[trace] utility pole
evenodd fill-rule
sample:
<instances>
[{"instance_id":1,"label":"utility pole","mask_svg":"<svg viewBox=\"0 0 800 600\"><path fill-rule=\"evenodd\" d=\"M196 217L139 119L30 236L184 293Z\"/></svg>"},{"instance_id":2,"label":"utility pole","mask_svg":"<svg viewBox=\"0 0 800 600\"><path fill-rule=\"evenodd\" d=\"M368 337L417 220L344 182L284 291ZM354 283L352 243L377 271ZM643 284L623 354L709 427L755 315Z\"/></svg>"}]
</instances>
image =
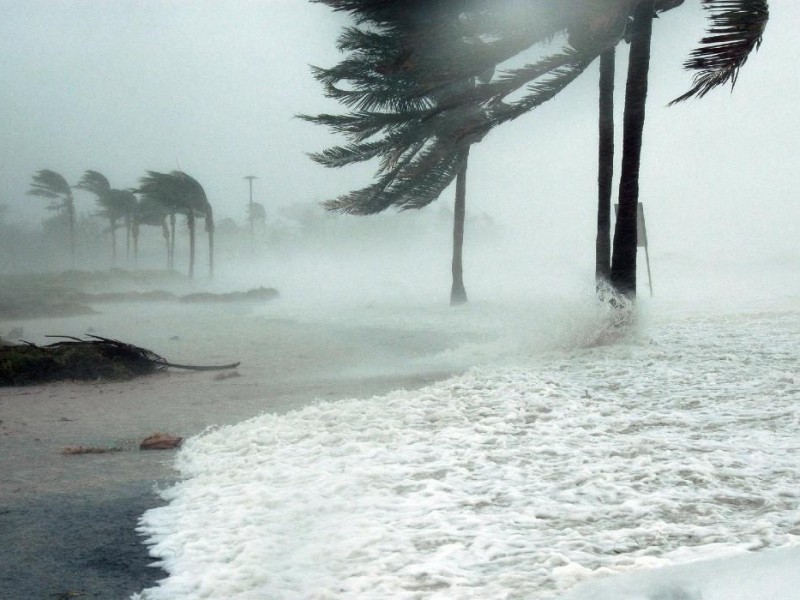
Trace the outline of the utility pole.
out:
<instances>
[{"instance_id":1,"label":"utility pole","mask_svg":"<svg viewBox=\"0 0 800 600\"><path fill-rule=\"evenodd\" d=\"M253 198L253 180L258 178L253 175L248 175L243 178L249 181L249 219L251 239L251 246L254 242L254 221Z\"/></svg>"}]
</instances>

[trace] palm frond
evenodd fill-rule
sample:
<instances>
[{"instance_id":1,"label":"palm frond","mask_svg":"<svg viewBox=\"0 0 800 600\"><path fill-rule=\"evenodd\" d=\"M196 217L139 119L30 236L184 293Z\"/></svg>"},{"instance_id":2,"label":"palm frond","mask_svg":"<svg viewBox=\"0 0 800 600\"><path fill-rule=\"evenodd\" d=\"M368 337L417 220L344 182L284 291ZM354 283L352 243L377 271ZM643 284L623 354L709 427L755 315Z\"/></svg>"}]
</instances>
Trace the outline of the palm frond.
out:
<instances>
[{"instance_id":1,"label":"palm frond","mask_svg":"<svg viewBox=\"0 0 800 600\"><path fill-rule=\"evenodd\" d=\"M527 94L522 98L512 103L496 103L489 107L489 113L492 123L492 127L517 118L522 115L552 99L578 77L595 59L597 55L587 55L567 53L563 62L547 73L545 78L535 81L527 86Z\"/></svg>"},{"instance_id":2,"label":"palm frond","mask_svg":"<svg viewBox=\"0 0 800 600\"><path fill-rule=\"evenodd\" d=\"M111 188L110 184L107 178L99 172L92 170L86 170L81 179L75 187L93 193L99 197L107 193Z\"/></svg>"},{"instance_id":3,"label":"palm frond","mask_svg":"<svg viewBox=\"0 0 800 600\"><path fill-rule=\"evenodd\" d=\"M31 188L28 192L29 195L39 196L49 198L71 198L71 189L65 178L57 172L47 169L43 169L36 172L32 178Z\"/></svg>"},{"instance_id":4,"label":"palm frond","mask_svg":"<svg viewBox=\"0 0 800 600\"><path fill-rule=\"evenodd\" d=\"M715 88L729 82L735 86L739 71L753 51L760 47L764 31L769 18L768 0L702 0L704 8L709 11L710 24L700 46L693 51L683 66L688 70L696 71L691 89L671 102L670 105L695 97L701 98Z\"/></svg>"}]
</instances>

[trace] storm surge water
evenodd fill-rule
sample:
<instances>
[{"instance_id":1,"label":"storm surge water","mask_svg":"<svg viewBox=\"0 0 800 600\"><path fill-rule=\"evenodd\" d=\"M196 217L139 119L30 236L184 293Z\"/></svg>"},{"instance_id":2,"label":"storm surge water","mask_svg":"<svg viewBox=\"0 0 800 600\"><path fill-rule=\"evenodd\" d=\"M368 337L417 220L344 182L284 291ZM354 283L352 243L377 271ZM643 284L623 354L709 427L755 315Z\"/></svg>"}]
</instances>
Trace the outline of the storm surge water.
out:
<instances>
[{"instance_id":1,"label":"storm surge water","mask_svg":"<svg viewBox=\"0 0 800 600\"><path fill-rule=\"evenodd\" d=\"M167 505L147 511L140 523L151 553L170 576L136 597L146 600L202 598L260 599L435 598L448 599L553 598L598 575L792 545L800 539L797 402L800 398L797 362L800 351L800 308L795 297L784 305L754 312L726 311L705 315L666 311L631 338L600 346L595 318L558 320L558 308L542 309L549 326L527 328L507 310L480 319L481 305L470 307L473 340L426 358L444 365L480 364L466 372L416 391L399 390L385 396L315 404L284 415L265 415L189 439L176 462L184 480L163 492ZM394 319L392 311L364 310L358 316L386 326ZM427 313L417 326L443 326L443 320Z\"/></svg>"}]
</instances>

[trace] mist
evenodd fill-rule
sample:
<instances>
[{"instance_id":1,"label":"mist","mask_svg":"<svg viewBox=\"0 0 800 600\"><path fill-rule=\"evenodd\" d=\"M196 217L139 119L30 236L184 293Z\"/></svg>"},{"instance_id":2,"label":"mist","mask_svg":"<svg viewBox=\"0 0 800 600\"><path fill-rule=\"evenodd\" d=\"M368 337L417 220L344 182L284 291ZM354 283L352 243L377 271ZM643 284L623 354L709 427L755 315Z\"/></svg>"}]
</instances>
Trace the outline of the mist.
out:
<instances>
[{"instance_id":1,"label":"mist","mask_svg":"<svg viewBox=\"0 0 800 600\"><path fill-rule=\"evenodd\" d=\"M183 170L202 182L219 221L230 219L241 231L220 239L220 274L258 270L279 255L292 263L292 278L301 281L305 270L299 256L310 256L309 269L326 262L332 285L362 271L362 285L395 278L406 285L373 285L389 295L417 287L426 297L435 279L446 292L449 265L447 224L442 215L452 208L453 189L415 216L325 217L318 203L370 183L371 165L330 171L312 163L305 154L342 142L322 128L296 120L294 114L340 111L310 75L309 64L329 66L338 60L334 42L347 17L315 4L294 0L265 2L43 3L6 3L1 45L6 83L0 93L0 110L5 128L0 183L4 229L0 271L63 268L53 234L24 248L48 214L43 200L26 195L32 173L41 168L57 170L73 185L87 168L103 172L115 188L135 187L146 170ZM727 288L730 270L746 279L760 272L760 287L787 280L786 269L795 269L800 234L790 160L797 152L798 117L793 107L799 84L790 61L797 44L790 30L799 13L794 4L775 5L763 48L748 61L733 93L721 89L703 99L667 109L666 103L689 87L689 76L680 65L703 32L703 14L692 4L666 14L656 22L641 183L656 289L673 296L676 277L707 281L719 274ZM486 301L506 289L571 289L578 280L591 287L596 193L596 73L593 67L560 96L529 115L495 131L473 149L468 180L465 268L469 295ZM248 174L254 174L254 201L264 204L272 237L294 237L294 249L244 253L236 237L247 236ZM98 221L79 250L79 264L92 269L110 266L100 247L104 226ZM291 223L280 232L283 213L306 210L326 225L324 237ZM88 224L97 209L93 195L75 190L76 211ZM620 53L616 89L624 89L624 53ZM159 245L158 233L146 231L143 245ZM157 257L143 265L160 267Z\"/></svg>"},{"instance_id":2,"label":"mist","mask_svg":"<svg viewBox=\"0 0 800 600\"><path fill-rule=\"evenodd\" d=\"M692 0L655 20L640 182L652 282L640 247L635 323L620 323L611 307L597 301L595 270L598 66L593 65L553 101L491 132L470 150L463 264L468 303L450 307L455 185L424 209L357 216L327 213L321 203L372 183L375 163L326 170L307 156L345 140L296 116L344 112L312 76L311 65L330 67L342 59L335 42L350 18L306 0L2 1L0 130L0 344L49 344L51 335L110 338L147 348L178 364L242 364L221 374L168 371L140 379L0 386L0 509L10 541L0 552L0 597L43 597L78 592L98 597L179 598L292 597L440 597L451 588L458 598L547 597L593 593L599 576L792 545L799 526L788 490L799 476L792 458L797 424L786 417L796 407L800 285L800 209L796 200L796 158L800 153L797 3L774 0L762 47L747 60L734 89L718 89L702 99L666 106L692 85L682 64L704 33L704 11ZM148 171L188 173L201 184L213 209L215 260L211 276L206 215L197 219L194 276L189 278L190 239L185 216L178 216L173 265L160 226L141 226L137 250L119 222L113 259L111 229L93 193L74 187L88 169L101 172L115 190L137 188ZM28 195L35 172L58 171L73 188L76 217L74 260L65 215L48 209L49 199ZM187 445L175 455L137 452L139 440L155 431L184 436ZM619 178L627 45L617 51L615 119ZM633 579L632 587L681 594L667 570L663 578ZM269 300L230 302L228 295L272 288ZM249 222L249 177L265 219ZM99 448L98 456L65 458L64 447ZM564 46L561 36L519 60ZM207 302L187 302L196 293L209 294ZM163 294L142 301L137 292Z\"/></svg>"}]
</instances>

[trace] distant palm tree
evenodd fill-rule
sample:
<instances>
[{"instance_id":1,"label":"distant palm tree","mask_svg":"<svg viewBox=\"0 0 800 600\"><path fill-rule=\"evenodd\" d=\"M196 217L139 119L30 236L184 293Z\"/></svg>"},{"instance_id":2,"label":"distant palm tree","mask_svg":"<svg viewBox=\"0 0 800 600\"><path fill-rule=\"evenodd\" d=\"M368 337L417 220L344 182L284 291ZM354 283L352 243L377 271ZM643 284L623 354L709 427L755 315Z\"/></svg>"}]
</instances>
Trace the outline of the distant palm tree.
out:
<instances>
[{"instance_id":1,"label":"distant palm tree","mask_svg":"<svg viewBox=\"0 0 800 600\"><path fill-rule=\"evenodd\" d=\"M205 219L205 229L208 235L209 251L209 275L213 278L214 268L214 228L213 210L204 189L200 183L192 177L181 171L172 171L170 175L180 180L183 193L183 201L194 211L196 215Z\"/></svg>"},{"instance_id":2,"label":"distant palm tree","mask_svg":"<svg viewBox=\"0 0 800 600\"><path fill-rule=\"evenodd\" d=\"M116 237L117 221L121 216L115 206L111 194L111 187L107 178L97 171L91 170L86 170L78 183L75 187L92 193L96 196L96 200L101 210L95 215L105 218L109 221L109 230L111 234L112 250L112 265L116 265L116 259L117 255L116 246Z\"/></svg>"},{"instance_id":3,"label":"distant palm tree","mask_svg":"<svg viewBox=\"0 0 800 600\"><path fill-rule=\"evenodd\" d=\"M258 222L261 224L262 233L266 232L266 213L263 204L257 202L253 202L252 205L248 205L247 210L247 221L252 224Z\"/></svg>"},{"instance_id":4,"label":"distant palm tree","mask_svg":"<svg viewBox=\"0 0 800 600\"><path fill-rule=\"evenodd\" d=\"M138 246L140 227L142 225L156 226L162 228L162 234L166 242L167 264L167 270L172 268L170 237L170 231L167 223L168 211L163 205L154 201L150 198L145 197L135 205L134 209L131 229L132 233L134 253L134 262L138 265Z\"/></svg>"},{"instance_id":5,"label":"distant palm tree","mask_svg":"<svg viewBox=\"0 0 800 600\"><path fill-rule=\"evenodd\" d=\"M70 243L71 263L74 268L75 262L75 215L74 202L71 188L64 177L57 172L47 169L43 169L36 172L32 178L31 188L27 194L48 198L54 200L48 208L55 210L60 214L61 208L65 210L68 218Z\"/></svg>"},{"instance_id":6,"label":"distant palm tree","mask_svg":"<svg viewBox=\"0 0 800 600\"><path fill-rule=\"evenodd\" d=\"M168 174L152 171L148 171L146 176L140 179L140 185L137 191L143 198L159 204L169 213L172 229L171 244L174 244L174 214L182 214L186 216L189 233L190 245L189 277L192 278L194 274L196 228L195 224L197 215L204 218L209 239L209 269L212 276L214 265L214 230L213 211L203 188L195 179L180 171L174 171Z\"/></svg>"},{"instance_id":7,"label":"distant palm tree","mask_svg":"<svg viewBox=\"0 0 800 600\"><path fill-rule=\"evenodd\" d=\"M126 231L126 259L130 254L130 240L134 209L137 201L131 191L111 188L110 184L107 178L97 171L87 170L75 187L95 194L97 202L101 209L96 215L108 219L112 243L112 264L116 265L117 252L116 237L116 231L120 226L117 222L122 221Z\"/></svg>"},{"instance_id":8,"label":"distant palm tree","mask_svg":"<svg viewBox=\"0 0 800 600\"><path fill-rule=\"evenodd\" d=\"M135 195L130 190L124 189L111 189L112 202L116 210L122 219L123 225L126 231L126 261L130 261L130 256L132 231L137 202Z\"/></svg>"}]
</instances>

